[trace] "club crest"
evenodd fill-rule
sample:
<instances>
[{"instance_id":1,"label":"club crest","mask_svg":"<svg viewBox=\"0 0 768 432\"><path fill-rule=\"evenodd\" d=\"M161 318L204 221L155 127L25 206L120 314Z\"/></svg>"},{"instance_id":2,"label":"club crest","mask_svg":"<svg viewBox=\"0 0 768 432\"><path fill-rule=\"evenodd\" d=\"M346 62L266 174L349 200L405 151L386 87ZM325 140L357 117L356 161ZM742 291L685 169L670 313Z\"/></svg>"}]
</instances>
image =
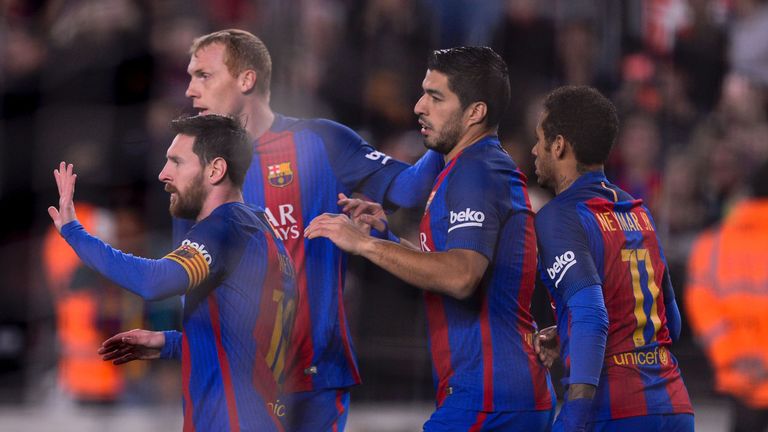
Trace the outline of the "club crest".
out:
<instances>
[{"instance_id":1,"label":"club crest","mask_svg":"<svg viewBox=\"0 0 768 432\"><path fill-rule=\"evenodd\" d=\"M268 181L270 185L277 187L284 187L291 183L294 175L291 169L290 161L268 166Z\"/></svg>"}]
</instances>

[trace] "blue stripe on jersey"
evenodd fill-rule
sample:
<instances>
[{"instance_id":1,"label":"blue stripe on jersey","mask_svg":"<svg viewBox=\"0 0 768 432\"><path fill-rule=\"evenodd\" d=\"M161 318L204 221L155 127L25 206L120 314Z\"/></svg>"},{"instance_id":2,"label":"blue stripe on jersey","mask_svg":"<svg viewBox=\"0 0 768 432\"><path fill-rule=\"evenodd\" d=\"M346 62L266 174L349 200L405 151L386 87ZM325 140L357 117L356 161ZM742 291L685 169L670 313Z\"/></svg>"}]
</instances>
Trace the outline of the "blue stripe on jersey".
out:
<instances>
[{"instance_id":1,"label":"blue stripe on jersey","mask_svg":"<svg viewBox=\"0 0 768 432\"><path fill-rule=\"evenodd\" d=\"M261 207L265 207L264 188L264 176L262 175L261 164L261 156L256 152L254 152L252 162L246 174L243 190L244 201L249 204Z\"/></svg>"},{"instance_id":2,"label":"blue stripe on jersey","mask_svg":"<svg viewBox=\"0 0 768 432\"><path fill-rule=\"evenodd\" d=\"M329 328L340 332L337 295L314 295L309 300L313 342L323 342L315 346L313 363L322 373L313 376L314 388L326 388L331 386L346 387L356 384L356 361L352 355L355 371L351 369L342 347L327 349L324 344L330 341L341 342L342 335L329 335ZM310 182L305 177L301 184L301 197L302 217L306 225L315 217L327 211L338 211L338 207L330 204L336 202L338 191L348 192L338 180L330 168L330 162L323 143L314 133L304 131L294 135L299 174L313 172L325 174L315 175ZM316 286L323 286L335 292L343 281L339 281L339 268L328 263L341 263L341 275L345 273L346 257L330 240L324 239L304 240L308 293L318 292Z\"/></svg>"},{"instance_id":3,"label":"blue stripe on jersey","mask_svg":"<svg viewBox=\"0 0 768 432\"><path fill-rule=\"evenodd\" d=\"M221 375L209 310L208 301L204 301L188 311L189 316L185 319L184 328L189 344L191 367L190 380L188 384L193 406L193 420L196 430L224 430L229 429L228 415L225 403L214 403L225 401L224 389ZM188 309L191 305L188 295L186 306Z\"/></svg>"},{"instance_id":4,"label":"blue stripe on jersey","mask_svg":"<svg viewBox=\"0 0 768 432\"><path fill-rule=\"evenodd\" d=\"M241 430L257 429L265 424L271 424L270 418L266 411L248 409L248 407L266 406L267 401L257 392L253 391L254 369L253 358L258 362L262 362L262 357L257 351L257 346L252 342L263 295L256 296L230 289L219 289L215 291L222 334L222 344L227 355L232 375L231 377L237 403ZM263 237L257 242L252 242L246 247L240 266L249 271L242 275L242 280L249 280L251 284L243 284L239 288L245 290L254 290L258 287L266 287L265 280L267 273L266 241ZM252 312L244 316L243 310ZM242 371L243 375L237 375L236 371ZM251 414L261 414L256 416Z\"/></svg>"}]
</instances>

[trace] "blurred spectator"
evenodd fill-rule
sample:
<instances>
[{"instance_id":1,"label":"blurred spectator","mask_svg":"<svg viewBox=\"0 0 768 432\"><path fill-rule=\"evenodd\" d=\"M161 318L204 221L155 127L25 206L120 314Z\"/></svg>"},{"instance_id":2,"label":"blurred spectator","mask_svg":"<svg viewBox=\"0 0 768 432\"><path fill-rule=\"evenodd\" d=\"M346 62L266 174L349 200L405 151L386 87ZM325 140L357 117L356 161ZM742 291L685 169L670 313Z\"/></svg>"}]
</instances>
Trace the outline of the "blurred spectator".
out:
<instances>
[{"instance_id":1,"label":"blurred spectator","mask_svg":"<svg viewBox=\"0 0 768 432\"><path fill-rule=\"evenodd\" d=\"M96 351L105 338L125 328L135 328L143 326L142 311L142 301L136 296L126 292L84 266L52 225L44 238L43 257L43 269L54 300L59 346L59 356L58 369L61 388L76 401L104 403L115 402L120 398L125 387L124 374L134 374L144 366L122 369L102 360ZM139 216L133 211L126 209L113 213L86 203L78 203L77 210L81 223L104 238L113 238L117 246L126 251L140 253L143 248L143 230Z\"/></svg>"},{"instance_id":2,"label":"blurred spectator","mask_svg":"<svg viewBox=\"0 0 768 432\"><path fill-rule=\"evenodd\" d=\"M676 68L681 73L684 84L684 90L699 111L709 111L713 109L718 99L722 80L727 69L726 56L727 35L719 13L713 6L716 2L709 0L689 0L690 12L690 25L686 26L679 31L672 55Z\"/></svg>"},{"instance_id":3,"label":"blurred spectator","mask_svg":"<svg viewBox=\"0 0 768 432\"><path fill-rule=\"evenodd\" d=\"M729 50L729 62L732 70L753 80L764 85L768 85L768 2L764 0L740 0L735 2L736 8L736 19L731 30Z\"/></svg>"},{"instance_id":4,"label":"blurred spectator","mask_svg":"<svg viewBox=\"0 0 768 432\"><path fill-rule=\"evenodd\" d=\"M331 105L340 121L357 129L362 126L372 134L371 141L376 145L401 133L413 130L416 124L412 108L420 93L420 86L414 84L422 81L425 67L424 58L433 46L428 18L421 2L402 0L368 0L352 6L347 17L348 29L342 44L335 51L331 67L327 70L321 93Z\"/></svg>"},{"instance_id":5,"label":"blurred spectator","mask_svg":"<svg viewBox=\"0 0 768 432\"><path fill-rule=\"evenodd\" d=\"M530 134L533 129L528 130L524 123L528 101L538 94L544 93L556 83L557 67L556 37L557 33L554 20L544 12L547 7L552 8L554 4L551 0L540 2L529 0L507 0L503 17L493 36L493 47L505 61L509 68L511 92L513 97L502 121L501 135L523 128L523 133ZM529 144L535 141L532 136Z\"/></svg>"},{"instance_id":6,"label":"blurred spectator","mask_svg":"<svg viewBox=\"0 0 768 432\"><path fill-rule=\"evenodd\" d=\"M715 371L716 390L733 398L732 432L749 432L764 431L768 426L768 308L768 268L765 264L768 255L768 164L763 164L753 177L751 196L738 203L719 227L703 233L693 248L689 264L689 281L685 294L686 306L696 338L705 350Z\"/></svg>"},{"instance_id":7,"label":"blurred spectator","mask_svg":"<svg viewBox=\"0 0 768 432\"><path fill-rule=\"evenodd\" d=\"M643 199L646 206L654 217L658 215L661 187L662 172L660 162L661 145L658 127L653 117L643 113L634 113L623 120L620 132L613 155L618 158L608 168L609 175L615 179L615 184L636 198Z\"/></svg>"}]
</instances>

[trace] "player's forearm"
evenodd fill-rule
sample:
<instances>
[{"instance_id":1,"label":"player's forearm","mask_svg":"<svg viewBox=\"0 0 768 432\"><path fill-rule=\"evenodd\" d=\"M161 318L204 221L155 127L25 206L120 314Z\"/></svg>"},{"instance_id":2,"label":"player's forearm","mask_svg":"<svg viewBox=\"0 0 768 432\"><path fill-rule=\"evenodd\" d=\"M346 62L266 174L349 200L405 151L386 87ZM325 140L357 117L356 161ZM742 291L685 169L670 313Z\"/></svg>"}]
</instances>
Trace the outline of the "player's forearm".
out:
<instances>
[{"instance_id":1,"label":"player's forearm","mask_svg":"<svg viewBox=\"0 0 768 432\"><path fill-rule=\"evenodd\" d=\"M581 289L573 294L567 301L570 314L570 330L569 343L570 369L569 384L574 385L598 386L606 345L609 322L600 285L593 285Z\"/></svg>"},{"instance_id":2,"label":"player's forearm","mask_svg":"<svg viewBox=\"0 0 768 432\"><path fill-rule=\"evenodd\" d=\"M363 249L361 255L404 281L421 289L448 295L460 299L468 298L474 291L481 278L475 276L467 264L449 252L423 252L392 242L372 238Z\"/></svg>"},{"instance_id":3,"label":"player's forearm","mask_svg":"<svg viewBox=\"0 0 768 432\"><path fill-rule=\"evenodd\" d=\"M428 150L415 164L399 173L388 189L386 195L386 201L399 207L412 208L423 206L427 199L433 185L435 179L445 166L443 155L433 151Z\"/></svg>"},{"instance_id":4,"label":"player's forearm","mask_svg":"<svg viewBox=\"0 0 768 432\"><path fill-rule=\"evenodd\" d=\"M113 248L99 239L89 234L78 221L73 221L63 226L61 234L85 264L119 285L147 300L154 300L184 293L188 283L186 275L180 266L168 260L154 260L146 259L127 254Z\"/></svg>"}]
</instances>

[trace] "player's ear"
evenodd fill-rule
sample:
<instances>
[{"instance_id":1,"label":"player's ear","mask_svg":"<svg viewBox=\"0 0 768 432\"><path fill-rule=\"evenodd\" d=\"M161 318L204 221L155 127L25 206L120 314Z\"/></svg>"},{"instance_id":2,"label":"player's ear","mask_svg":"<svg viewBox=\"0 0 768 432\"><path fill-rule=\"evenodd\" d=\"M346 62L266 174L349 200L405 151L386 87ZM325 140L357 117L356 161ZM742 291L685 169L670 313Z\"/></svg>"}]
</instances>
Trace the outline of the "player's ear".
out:
<instances>
[{"instance_id":1,"label":"player's ear","mask_svg":"<svg viewBox=\"0 0 768 432\"><path fill-rule=\"evenodd\" d=\"M207 177L208 182L213 185L219 184L225 179L227 172L227 164L225 160L221 157L217 157L210 162L206 171Z\"/></svg>"},{"instance_id":2,"label":"player's ear","mask_svg":"<svg viewBox=\"0 0 768 432\"><path fill-rule=\"evenodd\" d=\"M465 115L469 116L467 117L469 127L475 124L481 124L485 119L487 115L487 105L483 102L475 102L470 104L465 111Z\"/></svg>"},{"instance_id":3,"label":"player's ear","mask_svg":"<svg viewBox=\"0 0 768 432\"><path fill-rule=\"evenodd\" d=\"M553 141L551 147L553 155L556 159L562 159L565 154L567 142L562 135L557 135Z\"/></svg>"},{"instance_id":4,"label":"player's ear","mask_svg":"<svg viewBox=\"0 0 768 432\"><path fill-rule=\"evenodd\" d=\"M243 93L248 93L255 89L256 83L258 77L256 71L249 69L242 72L239 77L239 83L240 88Z\"/></svg>"}]
</instances>

